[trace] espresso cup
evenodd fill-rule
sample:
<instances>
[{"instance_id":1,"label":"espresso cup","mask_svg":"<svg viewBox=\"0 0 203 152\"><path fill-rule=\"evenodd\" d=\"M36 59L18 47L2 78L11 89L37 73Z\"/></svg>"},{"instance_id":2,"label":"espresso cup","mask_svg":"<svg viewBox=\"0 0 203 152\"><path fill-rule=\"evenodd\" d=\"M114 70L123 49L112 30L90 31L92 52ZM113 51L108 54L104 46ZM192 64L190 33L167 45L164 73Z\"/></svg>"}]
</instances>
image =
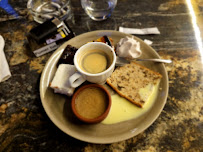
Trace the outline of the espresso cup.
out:
<instances>
[{"instance_id":1,"label":"espresso cup","mask_svg":"<svg viewBox=\"0 0 203 152\"><path fill-rule=\"evenodd\" d=\"M77 72L72 75L69 79L69 80L71 87L75 88L82 84L86 80L93 83L99 84L103 84L105 83L107 78L111 75L115 67L116 57L116 55L114 49L106 44L101 42L89 42L78 49L74 57L74 64L77 70Z\"/></svg>"}]
</instances>

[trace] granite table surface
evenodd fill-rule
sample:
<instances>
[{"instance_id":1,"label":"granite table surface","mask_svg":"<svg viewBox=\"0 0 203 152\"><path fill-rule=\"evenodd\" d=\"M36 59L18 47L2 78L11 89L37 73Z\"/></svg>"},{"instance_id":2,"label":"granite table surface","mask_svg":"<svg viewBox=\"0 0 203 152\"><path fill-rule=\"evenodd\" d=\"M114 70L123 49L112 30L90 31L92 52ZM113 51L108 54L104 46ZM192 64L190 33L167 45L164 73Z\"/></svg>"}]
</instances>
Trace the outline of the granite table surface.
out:
<instances>
[{"instance_id":1,"label":"granite table surface","mask_svg":"<svg viewBox=\"0 0 203 152\"><path fill-rule=\"evenodd\" d=\"M26 7L27 0L0 0L0 34L5 38L5 46L4 50L12 74L11 78L4 82L0 83L0 152L16 152L20 151L29 152L43 151L72 152L82 151L89 152L154 152L198 152L203 151L203 40L203 0L119 0L111 18L116 22L113 30L118 30L119 26L134 28L140 28L157 27L160 31L161 35L134 35L142 39L147 39L153 41L152 47L157 51L162 58L173 60L173 64L165 64L169 78L169 92L166 104L160 115L157 119L148 129L136 136L127 140L110 144L93 144L80 141L66 134L56 127L45 113L40 99L39 90L39 83L41 74L46 63L52 53L49 53L38 58L34 56L28 47L27 35L30 29L37 25L33 20ZM93 30L85 23L89 18L82 9L79 0L72 0L73 18L69 21L69 25L75 33L77 35ZM5 8L9 7L13 9Z\"/></svg>"}]
</instances>

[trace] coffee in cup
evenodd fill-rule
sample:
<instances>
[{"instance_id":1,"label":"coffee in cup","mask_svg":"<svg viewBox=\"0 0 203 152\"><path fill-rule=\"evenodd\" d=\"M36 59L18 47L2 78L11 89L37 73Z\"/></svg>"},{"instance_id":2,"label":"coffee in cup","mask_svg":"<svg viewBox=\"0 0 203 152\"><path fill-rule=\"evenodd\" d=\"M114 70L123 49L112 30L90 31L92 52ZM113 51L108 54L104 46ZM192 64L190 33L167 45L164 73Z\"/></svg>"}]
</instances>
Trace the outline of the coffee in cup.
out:
<instances>
[{"instance_id":1,"label":"coffee in cup","mask_svg":"<svg viewBox=\"0 0 203 152\"><path fill-rule=\"evenodd\" d=\"M107 78L111 75L115 67L116 57L114 50L111 47L104 43L100 42L91 42L86 44L79 48L74 57L74 63L76 68L78 72L77 72L71 76L69 80L72 87L76 87L78 86L86 80L90 82L99 84L103 84L105 83Z\"/></svg>"},{"instance_id":2,"label":"coffee in cup","mask_svg":"<svg viewBox=\"0 0 203 152\"><path fill-rule=\"evenodd\" d=\"M85 72L93 74L100 73L104 71L109 68L112 62L112 58L106 54L106 53L99 49L93 49L95 50L90 50L84 51L84 55L83 53L81 57L79 60L79 67Z\"/></svg>"}]
</instances>

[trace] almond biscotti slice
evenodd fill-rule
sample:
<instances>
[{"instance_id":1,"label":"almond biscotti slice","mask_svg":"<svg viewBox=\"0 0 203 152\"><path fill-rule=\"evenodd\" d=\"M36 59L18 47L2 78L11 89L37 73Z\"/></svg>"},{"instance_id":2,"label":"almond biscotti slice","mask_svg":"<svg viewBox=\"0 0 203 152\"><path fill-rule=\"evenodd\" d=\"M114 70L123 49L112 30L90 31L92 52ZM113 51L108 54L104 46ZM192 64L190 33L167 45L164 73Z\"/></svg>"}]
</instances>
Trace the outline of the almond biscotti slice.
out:
<instances>
[{"instance_id":1,"label":"almond biscotti slice","mask_svg":"<svg viewBox=\"0 0 203 152\"><path fill-rule=\"evenodd\" d=\"M162 77L162 75L147 68L134 62L129 63L131 64L127 64L122 67L118 67L107 80L107 83L121 96L125 98L140 107L143 107L145 103L146 103L149 96L152 91L153 87L159 83Z\"/></svg>"}]
</instances>

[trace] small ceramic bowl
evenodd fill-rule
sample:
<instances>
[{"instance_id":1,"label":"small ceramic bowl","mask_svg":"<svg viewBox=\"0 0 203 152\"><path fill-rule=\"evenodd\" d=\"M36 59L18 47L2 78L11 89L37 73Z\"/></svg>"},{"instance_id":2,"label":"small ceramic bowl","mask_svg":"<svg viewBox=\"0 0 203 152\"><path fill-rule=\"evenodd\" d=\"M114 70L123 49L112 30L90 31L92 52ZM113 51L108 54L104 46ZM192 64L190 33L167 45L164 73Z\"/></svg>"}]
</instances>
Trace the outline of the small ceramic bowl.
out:
<instances>
[{"instance_id":1,"label":"small ceramic bowl","mask_svg":"<svg viewBox=\"0 0 203 152\"><path fill-rule=\"evenodd\" d=\"M111 96L109 92L102 86L97 84L88 84L90 85L86 85L78 89L75 93L72 98L71 107L72 105L72 110L76 117L80 120L86 123L98 123L105 119L107 116L110 110L111 106Z\"/></svg>"}]
</instances>

